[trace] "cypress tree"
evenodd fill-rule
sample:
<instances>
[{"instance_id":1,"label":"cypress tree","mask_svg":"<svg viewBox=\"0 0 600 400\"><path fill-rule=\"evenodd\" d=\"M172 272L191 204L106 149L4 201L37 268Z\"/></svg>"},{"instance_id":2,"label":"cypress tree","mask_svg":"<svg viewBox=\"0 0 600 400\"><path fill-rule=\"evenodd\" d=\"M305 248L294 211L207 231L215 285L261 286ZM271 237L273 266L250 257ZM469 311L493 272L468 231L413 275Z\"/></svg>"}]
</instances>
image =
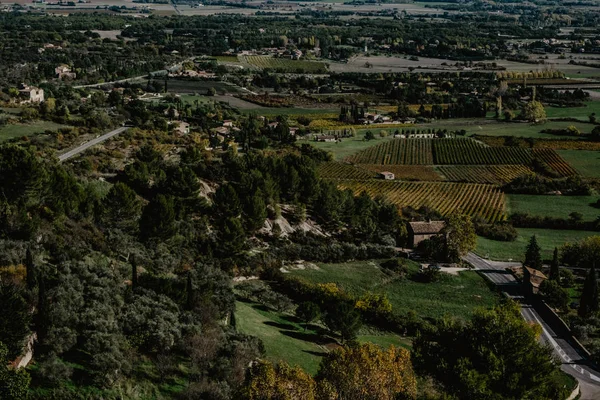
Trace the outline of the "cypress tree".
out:
<instances>
[{"instance_id":1,"label":"cypress tree","mask_svg":"<svg viewBox=\"0 0 600 400\"><path fill-rule=\"evenodd\" d=\"M40 274L39 279L38 301L37 308L37 313L35 321L36 323L36 331L39 342L43 342L48 330L49 323L48 316L48 306L46 296L45 280L43 274Z\"/></svg>"},{"instance_id":2,"label":"cypress tree","mask_svg":"<svg viewBox=\"0 0 600 400\"><path fill-rule=\"evenodd\" d=\"M541 255L541 248L537 242L537 238L534 234L531 238L526 250L525 259L524 265L539 270L543 265Z\"/></svg>"},{"instance_id":3,"label":"cypress tree","mask_svg":"<svg viewBox=\"0 0 600 400\"><path fill-rule=\"evenodd\" d=\"M37 281L36 272L32 252L30 247L28 247L26 253L26 258L25 262L26 270L26 277L27 287L30 291L35 288Z\"/></svg>"},{"instance_id":4,"label":"cypress tree","mask_svg":"<svg viewBox=\"0 0 600 400\"><path fill-rule=\"evenodd\" d=\"M588 316L592 313L598 311L599 307L599 300L597 280L595 266L592 266L585 280L582 293L579 307L578 312L579 316L584 317Z\"/></svg>"},{"instance_id":5,"label":"cypress tree","mask_svg":"<svg viewBox=\"0 0 600 400\"><path fill-rule=\"evenodd\" d=\"M191 271L188 271L187 275L186 290L186 306L187 310L192 310L194 306L194 295L193 284L192 280Z\"/></svg>"},{"instance_id":6,"label":"cypress tree","mask_svg":"<svg viewBox=\"0 0 600 400\"><path fill-rule=\"evenodd\" d=\"M137 264L136 260L135 255L131 255L130 260L132 271L132 292L136 290L138 286L138 281Z\"/></svg>"},{"instance_id":7,"label":"cypress tree","mask_svg":"<svg viewBox=\"0 0 600 400\"><path fill-rule=\"evenodd\" d=\"M555 247L552 261L550 270L549 279L551 280L560 281L559 262L558 253L558 249L559 248Z\"/></svg>"}]
</instances>

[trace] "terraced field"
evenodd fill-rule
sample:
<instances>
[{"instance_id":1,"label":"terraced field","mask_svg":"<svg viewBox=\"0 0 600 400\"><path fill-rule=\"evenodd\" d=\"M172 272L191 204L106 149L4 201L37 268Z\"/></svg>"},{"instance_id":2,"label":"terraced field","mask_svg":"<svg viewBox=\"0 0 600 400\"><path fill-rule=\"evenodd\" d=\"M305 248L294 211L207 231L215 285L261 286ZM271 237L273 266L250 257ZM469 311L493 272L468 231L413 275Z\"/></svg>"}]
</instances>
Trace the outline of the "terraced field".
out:
<instances>
[{"instance_id":1,"label":"terraced field","mask_svg":"<svg viewBox=\"0 0 600 400\"><path fill-rule=\"evenodd\" d=\"M455 165L457 166L440 166L436 168L448 181L457 182L482 183L495 184L501 185L509 182L519 176L533 172L527 166L519 165L495 165L489 166L485 165L481 166Z\"/></svg>"},{"instance_id":2,"label":"terraced field","mask_svg":"<svg viewBox=\"0 0 600 400\"><path fill-rule=\"evenodd\" d=\"M471 216L478 216L490 222L505 220L505 196L498 186L484 184L433 182L408 182L373 180L340 180L337 185L342 189L350 189L357 195L365 192L371 196L383 196L400 208L407 207L419 208L424 205L435 209L443 215L447 215L458 210Z\"/></svg>"}]
</instances>

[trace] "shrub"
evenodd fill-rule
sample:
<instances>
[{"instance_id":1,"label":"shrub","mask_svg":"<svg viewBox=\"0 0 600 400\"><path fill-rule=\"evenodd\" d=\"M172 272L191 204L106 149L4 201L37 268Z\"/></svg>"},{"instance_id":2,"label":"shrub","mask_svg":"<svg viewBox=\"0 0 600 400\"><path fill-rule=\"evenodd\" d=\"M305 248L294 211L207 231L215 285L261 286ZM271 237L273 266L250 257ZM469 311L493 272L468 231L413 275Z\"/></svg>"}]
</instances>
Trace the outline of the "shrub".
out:
<instances>
[{"instance_id":1,"label":"shrub","mask_svg":"<svg viewBox=\"0 0 600 400\"><path fill-rule=\"evenodd\" d=\"M518 236L517 230L510 223L500 222L501 223L490 224L476 225L476 231L478 235L494 240L510 242L515 241Z\"/></svg>"},{"instance_id":2,"label":"shrub","mask_svg":"<svg viewBox=\"0 0 600 400\"><path fill-rule=\"evenodd\" d=\"M381 263L381 267L387 270L398 274L403 276L408 273L408 268L406 259L400 258L394 258L389 260L388 260Z\"/></svg>"}]
</instances>

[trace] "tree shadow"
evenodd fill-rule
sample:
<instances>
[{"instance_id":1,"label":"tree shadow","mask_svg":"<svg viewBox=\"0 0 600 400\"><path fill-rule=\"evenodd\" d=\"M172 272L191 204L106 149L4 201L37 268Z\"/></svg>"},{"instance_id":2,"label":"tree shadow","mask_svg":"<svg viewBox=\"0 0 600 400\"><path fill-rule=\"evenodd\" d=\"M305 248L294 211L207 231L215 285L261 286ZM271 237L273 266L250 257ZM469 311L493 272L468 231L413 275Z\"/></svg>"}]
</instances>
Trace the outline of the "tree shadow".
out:
<instances>
[{"instance_id":1,"label":"tree shadow","mask_svg":"<svg viewBox=\"0 0 600 400\"><path fill-rule=\"evenodd\" d=\"M291 315L283 315L285 316L281 316L281 318L289 322L294 323L303 324L303 321L298 318L298 317Z\"/></svg>"},{"instance_id":2,"label":"tree shadow","mask_svg":"<svg viewBox=\"0 0 600 400\"><path fill-rule=\"evenodd\" d=\"M295 326L288 324L275 322L273 321L264 321L266 322L262 322L266 325L275 327L280 329L289 330L295 330L296 328Z\"/></svg>"},{"instance_id":3,"label":"tree shadow","mask_svg":"<svg viewBox=\"0 0 600 400\"><path fill-rule=\"evenodd\" d=\"M236 300L237 300L243 303L248 304L254 305L255 303L255 302L245 297L240 296L236 295Z\"/></svg>"},{"instance_id":4,"label":"tree shadow","mask_svg":"<svg viewBox=\"0 0 600 400\"><path fill-rule=\"evenodd\" d=\"M251 307L257 310L265 312L268 312L273 311L270 308L264 305L260 304L255 304Z\"/></svg>"},{"instance_id":5,"label":"tree shadow","mask_svg":"<svg viewBox=\"0 0 600 400\"><path fill-rule=\"evenodd\" d=\"M323 336L327 335L330 331L326 329L321 326L314 324L310 324L310 323L306 326L306 330L310 330L315 332L317 334ZM301 325L304 329L304 324L302 324Z\"/></svg>"},{"instance_id":6,"label":"tree shadow","mask_svg":"<svg viewBox=\"0 0 600 400\"><path fill-rule=\"evenodd\" d=\"M305 350L301 350L304 352L308 354L315 355L313 356L323 357L327 355L327 353L323 352L313 351Z\"/></svg>"},{"instance_id":7,"label":"tree shadow","mask_svg":"<svg viewBox=\"0 0 600 400\"><path fill-rule=\"evenodd\" d=\"M312 333L307 332L289 331L285 331L281 330L280 333L289 337L307 342L314 343L319 345L323 345L332 341L325 337Z\"/></svg>"}]
</instances>

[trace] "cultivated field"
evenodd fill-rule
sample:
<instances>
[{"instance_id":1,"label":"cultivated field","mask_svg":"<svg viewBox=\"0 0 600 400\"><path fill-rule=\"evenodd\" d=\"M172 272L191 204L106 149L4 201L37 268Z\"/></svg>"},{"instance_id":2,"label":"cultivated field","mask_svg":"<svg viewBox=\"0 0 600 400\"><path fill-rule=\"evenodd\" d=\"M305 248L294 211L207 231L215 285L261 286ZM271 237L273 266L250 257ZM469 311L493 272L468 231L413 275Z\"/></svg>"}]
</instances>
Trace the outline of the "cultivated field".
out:
<instances>
[{"instance_id":1,"label":"cultivated field","mask_svg":"<svg viewBox=\"0 0 600 400\"><path fill-rule=\"evenodd\" d=\"M498 165L507 164L511 165L518 164L527 164L531 162L532 158L531 154L527 149L506 147L499 148L487 147L481 143L470 139L431 139L433 142L433 148L435 164L444 165L452 165L456 164L461 165Z\"/></svg>"},{"instance_id":2,"label":"cultivated field","mask_svg":"<svg viewBox=\"0 0 600 400\"><path fill-rule=\"evenodd\" d=\"M431 139L395 139L383 143L377 146L369 148L356 154L347 157L346 161L358 164L385 164L430 165L434 164Z\"/></svg>"},{"instance_id":3,"label":"cultivated field","mask_svg":"<svg viewBox=\"0 0 600 400\"><path fill-rule=\"evenodd\" d=\"M194 80L172 79L167 80L167 91L175 93L196 93L202 95L207 93L208 89L214 88L218 94L239 93L240 89L233 85L229 85L223 82L211 81Z\"/></svg>"},{"instance_id":4,"label":"cultivated field","mask_svg":"<svg viewBox=\"0 0 600 400\"><path fill-rule=\"evenodd\" d=\"M294 60L282 58L276 58L268 56L241 56L242 61L254 67L261 69L268 69L284 73L304 73L321 74L327 72L327 64L318 62L299 60Z\"/></svg>"},{"instance_id":5,"label":"cultivated field","mask_svg":"<svg viewBox=\"0 0 600 400\"><path fill-rule=\"evenodd\" d=\"M523 138L517 138L512 140L521 147L529 148L533 144L533 149L553 149L557 151L562 150L591 150L600 151L600 142L595 142L587 140L581 140L565 138L563 139L551 139L545 138L530 140ZM474 138L490 146L497 147L502 147L506 145L506 140L509 136L500 137L498 136L486 136L476 135Z\"/></svg>"},{"instance_id":6,"label":"cultivated field","mask_svg":"<svg viewBox=\"0 0 600 400\"><path fill-rule=\"evenodd\" d=\"M321 163L318 168L319 177L326 179L356 179L361 180L375 178L377 173L365 169L357 168L347 163L335 162Z\"/></svg>"},{"instance_id":7,"label":"cultivated field","mask_svg":"<svg viewBox=\"0 0 600 400\"><path fill-rule=\"evenodd\" d=\"M533 149L533 154L536 159L540 160L548 165L551 169L555 171L563 177L569 177L567 176L577 175L577 171L562 158L555 150L551 149Z\"/></svg>"},{"instance_id":8,"label":"cultivated field","mask_svg":"<svg viewBox=\"0 0 600 400\"><path fill-rule=\"evenodd\" d=\"M528 167L521 165L505 165L479 166L452 165L448 166L438 166L437 169L448 181L457 182L484 183L501 185L509 182L519 176L533 172Z\"/></svg>"},{"instance_id":9,"label":"cultivated field","mask_svg":"<svg viewBox=\"0 0 600 400\"><path fill-rule=\"evenodd\" d=\"M360 164L356 167L380 173L385 171L394 173L396 179L414 181L440 181L444 180L442 176L436 172L436 170L431 166L398 165L388 165L366 164Z\"/></svg>"},{"instance_id":10,"label":"cultivated field","mask_svg":"<svg viewBox=\"0 0 600 400\"><path fill-rule=\"evenodd\" d=\"M505 220L504 207L504 193L495 185L460 183L432 182L409 182L374 180L340 180L337 185L342 189L350 189L357 195L364 192L373 197L382 196L400 208L407 207L419 208L424 205L430 207L445 215L458 211L471 216L478 216L490 222Z\"/></svg>"},{"instance_id":11,"label":"cultivated field","mask_svg":"<svg viewBox=\"0 0 600 400\"><path fill-rule=\"evenodd\" d=\"M472 181L484 183L504 183L527 172L528 167L536 158L544 162L561 176L570 176L578 173L552 149L529 149L518 147L490 147L478 141L467 138L457 139L394 139L351 155L344 159L348 162L358 164L397 165L443 165L466 166L505 166L496 168L479 168L466 169L448 168L444 169L447 179L453 181ZM480 178L476 177L478 173L486 174ZM508 169L507 165L518 167Z\"/></svg>"}]
</instances>

